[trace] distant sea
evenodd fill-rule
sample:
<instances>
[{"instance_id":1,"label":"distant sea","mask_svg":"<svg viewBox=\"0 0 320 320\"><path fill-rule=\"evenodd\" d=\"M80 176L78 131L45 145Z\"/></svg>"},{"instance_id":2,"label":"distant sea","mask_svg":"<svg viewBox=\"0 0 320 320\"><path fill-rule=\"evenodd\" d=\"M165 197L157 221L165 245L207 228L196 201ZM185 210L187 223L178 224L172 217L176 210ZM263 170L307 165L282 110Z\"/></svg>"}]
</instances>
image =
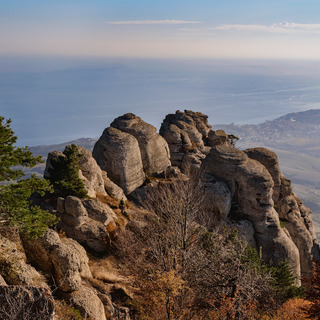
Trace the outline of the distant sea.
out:
<instances>
[{"instance_id":1,"label":"distant sea","mask_svg":"<svg viewBox=\"0 0 320 320\"><path fill-rule=\"evenodd\" d=\"M82 137L98 138L104 129L111 124L114 118L129 112L135 113L144 120L159 128L165 116L178 110L189 109L207 114L211 125L224 123L251 124L273 119L287 113L320 108L320 62L284 61L184 60L116 59L93 59L38 57L0 57L0 115L12 119L12 127L18 137L18 145L26 145L30 146L59 143Z\"/></svg>"}]
</instances>

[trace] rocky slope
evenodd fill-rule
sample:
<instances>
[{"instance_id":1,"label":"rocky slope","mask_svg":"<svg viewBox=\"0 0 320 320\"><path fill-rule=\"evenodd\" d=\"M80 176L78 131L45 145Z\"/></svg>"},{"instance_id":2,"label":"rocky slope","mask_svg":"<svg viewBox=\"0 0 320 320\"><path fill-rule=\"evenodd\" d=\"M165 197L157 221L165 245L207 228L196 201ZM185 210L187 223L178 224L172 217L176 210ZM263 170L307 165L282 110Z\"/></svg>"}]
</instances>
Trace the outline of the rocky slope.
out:
<instances>
[{"instance_id":1,"label":"rocky slope","mask_svg":"<svg viewBox=\"0 0 320 320\"><path fill-rule=\"evenodd\" d=\"M299 285L301 276L310 272L313 259L320 260L320 253L311 216L311 212L293 192L290 180L283 176L275 153L265 148L252 148L242 151L231 146L228 134L221 130L214 131L208 121L208 117L198 112L186 111L168 115L163 121L159 135L154 127L133 114L126 114L114 120L94 145L93 153L79 145L76 150L80 156L79 174L89 195L90 199L80 199L74 196L60 197L53 203L46 202L41 204L61 218L56 230L64 230L59 234L50 228L43 237L36 240L24 239L16 243L1 235L0 242L1 257L6 261L5 268L0 269L2 284L50 287L56 291L55 295L78 309L82 315L94 319L129 319L129 310L118 305L119 292L127 298L131 295L117 286L110 276L102 275L93 267L101 263L101 255L111 254L114 237L130 222L131 226L139 225L147 213L133 205L122 214L118 208L119 198L129 199L138 204L142 201L146 189L158 188L161 183L169 184L175 180L185 180L197 174L203 188L202 192L210 205L209 218L216 222L209 227L228 226L237 228L241 237L260 253L266 262L272 261L276 264L283 260L288 262ZM48 154L45 176L49 175L52 158L65 156L61 151L53 151ZM110 269L98 265L103 274L113 271L109 264ZM107 282L100 281L107 278Z\"/></svg>"}]
</instances>

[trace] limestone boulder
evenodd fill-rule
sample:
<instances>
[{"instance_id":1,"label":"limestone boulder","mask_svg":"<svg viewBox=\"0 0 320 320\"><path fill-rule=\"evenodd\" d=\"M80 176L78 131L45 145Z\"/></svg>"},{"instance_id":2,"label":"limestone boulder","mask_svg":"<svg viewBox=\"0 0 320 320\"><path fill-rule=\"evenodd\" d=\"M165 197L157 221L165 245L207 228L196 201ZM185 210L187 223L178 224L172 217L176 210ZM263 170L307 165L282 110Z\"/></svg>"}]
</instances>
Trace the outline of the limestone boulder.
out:
<instances>
[{"instance_id":1,"label":"limestone boulder","mask_svg":"<svg viewBox=\"0 0 320 320\"><path fill-rule=\"evenodd\" d=\"M230 145L228 135L222 130L218 130L216 131L210 130L208 134L208 140L207 144L212 147L219 145L231 146Z\"/></svg>"},{"instance_id":2,"label":"limestone boulder","mask_svg":"<svg viewBox=\"0 0 320 320\"><path fill-rule=\"evenodd\" d=\"M135 137L138 142L140 150L143 167L144 172L149 175L159 174L165 171L167 167L171 165L170 158L170 154L168 145L166 141L162 136L157 133L157 129L153 126L145 122L139 117L131 113L129 113L117 118L111 123L111 127L113 127L119 130L130 134Z\"/></svg>"},{"instance_id":3,"label":"limestone boulder","mask_svg":"<svg viewBox=\"0 0 320 320\"><path fill-rule=\"evenodd\" d=\"M202 150L205 145L204 141L206 140L211 127L208 123L208 117L200 112L194 112L186 109L184 112L176 111L176 113L167 115L162 124L160 129L160 133L168 143L170 151L172 165L180 167L183 158L188 151L195 148Z\"/></svg>"},{"instance_id":4,"label":"limestone boulder","mask_svg":"<svg viewBox=\"0 0 320 320\"><path fill-rule=\"evenodd\" d=\"M292 188L291 181L283 176L280 170L277 157L275 153L265 148L254 148L245 150L246 153L249 157L258 161L266 167L274 182L273 193L273 198L276 210L285 228L288 232L293 241L299 250L300 258L301 272L306 276L312 268L312 261L315 259L319 261L320 256L318 243L311 217L311 210L303 205L303 203L294 193Z\"/></svg>"},{"instance_id":5,"label":"limestone boulder","mask_svg":"<svg viewBox=\"0 0 320 320\"><path fill-rule=\"evenodd\" d=\"M98 165L93 157L91 152L87 149L81 146L77 146L77 153L79 161L79 165L80 169L79 175L83 182L88 193L88 196L95 198L97 194L105 195L106 193L104 186L104 182L102 174L101 169ZM71 146L67 146L66 149L70 147Z\"/></svg>"},{"instance_id":6,"label":"limestone boulder","mask_svg":"<svg viewBox=\"0 0 320 320\"><path fill-rule=\"evenodd\" d=\"M109 178L115 183L122 188L125 194L129 194L137 188L142 185L145 180L145 174L143 170L143 165L138 141L135 137L128 133L124 132L112 127L110 127L105 129L102 135L96 143L93 150L93 156L101 168L108 173Z\"/></svg>"},{"instance_id":7,"label":"limestone boulder","mask_svg":"<svg viewBox=\"0 0 320 320\"><path fill-rule=\"evenodd\" d=\"M245 153L252 159L256 160L262 164L263 164L270 174L274 183L273 192L273 199L276 205L279 199L281 182L282 173L281 173L278 161L277 155L273 152L265 148L252 148L250 149L245 150Z\"/></svg>"},{"instance_id":8,"label":"limestone boulder","mask_svg":"<svg viewBox=\"0 0 320 320\"><path fill-rule=\"evenodd\" d=\"M206 203L211 206L210 210L215 217L212 217L213 221L218 220L226 220L230 211L231 207L232 198L231 193L229 189L226 184L222 181L218 181L208 176L202 184L204 188Z\"/></svg>"},{"instance_id":9,"label":"limestone boulder","mask_svg":"<svg viewBox=\"0 0 320 320\"><path fill-rule=\"evenodd\" d=\"M108 205L103 203L96 199L91 199L81 200L78 198L73 196L69 196L65 199L59 197L57 205L60 219L57 227L62 229L68 237L74 239L86 248L95 252L104 252L109 249L110 243L110 238L108 230L108 226L115 224L114 220L116 216L112 209Z\"/></svg>"},{"instance_id":10,"label":"limestone boulder","mask_svg":"<svg viewBox=\"0 0 320 320\"><path fill-rule=\"evenodd\" d=\"M123 198L126 202L127 199L122 189L109 178L106 171L102 170L102 175L104 182L104 187L107 193L112 197L119 200Z\"/></svg>"},{"instance_id":11,"label":"limestone boulder","mask_svg":"<svg viewBox=\"0 0 320 320\"><path fill-rule=\"evenodd\" d=\"M0 235L0 273L5 282L10 285L31 285L35 284L45 286L47 286L42 275L38 273L36 269L30 265L26 263L27 259L25 255L22 251L18 249L15 243L4 237Z\"/></svg>"},{"instance_id":12,"label":"limestone boulder","mask_svg":"<svg viewBox=\"0 0 320 320\"><path fill-rule=\"evenodd\" d=\"M64 299L66 300L73 306L80 311L82 317L91 319L100 320L106 320L106 317L104 307L96 292L92 287L82 286L79 290L75 291L69 293L64 295Z\"/></svg>"},{"instance_id":13,"label":"limestone boulder","mask_svg":"<svg viewBox=\"0 0 320 320\"><path fill-rule=\"evenodd\" d=\"M238 231L238 236L249 244L250 246L258 251L258 247L257 249L255 238L254 239L255 231L252 222L248 220L241 220L234 223L234 225Z\"/></svg>"},{"instance_id":14,"label":"limestone boulder","mask_svg":"<svg viewBox=\"0 0 320 320\"><path fill-rule=\"evenodd\" d=\"M48 229L45 234L41 238L29 240L27 239L24 240L24 246L29 260L33 264L46 275L49 277L54 276L55 282L59 289L59 290L67 292L77 290L81 287L82 278L88 278L92 277L88 264L88 258L86 252L82 246L74 240L67 238L60 239L57 233L53 229Z\"/></svg>"},{"instance_id":15,"label":"limestone boulder","mask_svg":"<svg viewBox=\"0 0 320 320\"><path fill-rule=\"evenodd\" d=\"M90 151L85 148L80 146L76 146L76 150L79 162L79 178L83 181L85 189L86 189L89 197L96 197L97 193L105 195L106 193L104 186L104 181L102 175L101 168L97 164L92 155ZM53 151L48 154L44 176L44 177L49 178L50 176L50 170L53 170L52 162L55 158L57 160L62 159L67 157L63 152L57 151ZM65 151L73 147L70 145L65 147Z\"/></svg>"},{"instance_id":16,"label":"limestone boulder","mask_svg":"<svg viewBox=\"0 0 320 320\"><path fill-rule=\"evenodd\" d=\"M100 222L104 224L105 226L113 222L117 218L114 212L108 205L103 203L96 199L88 199L83 201L83 205L87 211L88 217L92 219Z\"/></svg>"},{"instance_id":17,"label":"limestone boulder","mask_svg":"<svg viewBox=\"0 0 320 320\"><path fill-rule=\"evenodd\" d=\"M180 166L182 172L188 175L193 173L199 171L200 168L203 160L206 156L205 154L196 148L194 148L184 155Z\"/></svg>"},{"instance_id":18,"label":"limestone boulder","mask_svg":"<svg viewBox=\"0 0 320 320\"><path fill-rule=\"evenodd\" d=\"M88 218L85 223L73 226L66 223L57 225L65 232L65 234L69 237L77 241L88 250L98 253L103 253L107 252L110 248L111 240L108 232L106 226L102 223L98 221Z\"/></svg>"},{"instance_id":19,"label":"limestone boulder","mask_svg":"<svg viewBox=\"0 0 320 320\"><path fill-rule=\"evenodd\" d=\"M274 183L272 178L266 167L259 162L250 158L243 152L239 150L225 146L220 145L213 148L203 163L203 170L208 174L213 175L216 179L224 181L231 192L233 200L237 203L243 214L238 217L239 220L245 218L251 222L254 229L254 238L256 242L256 247L261 249L264 260L268 261L272 260L276 264L282 260L287 260L297 279L300 277L300 257L298 249L287 231L281 227L278 214L274 208L274 203L272 198Z\"/></svg>"}]
</instances>

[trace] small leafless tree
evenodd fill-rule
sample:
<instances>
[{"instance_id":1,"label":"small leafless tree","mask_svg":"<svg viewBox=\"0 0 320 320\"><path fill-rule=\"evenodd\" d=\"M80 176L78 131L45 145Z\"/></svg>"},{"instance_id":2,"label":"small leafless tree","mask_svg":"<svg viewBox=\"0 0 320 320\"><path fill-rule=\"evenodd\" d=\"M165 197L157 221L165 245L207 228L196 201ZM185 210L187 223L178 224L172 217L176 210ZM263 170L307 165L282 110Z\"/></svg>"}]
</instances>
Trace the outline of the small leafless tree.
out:
<instances>
[{"instance_id":1,"label":"small leafless tree","mask_svg":"<svg viewBox=\"0 0 320 320\"><path fill-rule=\"evenodd\" d=\"M49 320L53 319L54 313L54 308L53 299L50 293L45 288L32 287L10 286L2 286L0 289L0 320Z\"/></svg>"},{"instance_id":2,"label":"small leafless tree","mask_svg":"<svg viewBox=\"0 0 320 320\"><path fill-rule=\"evenodd\" d=\"M249 247L237 237L237 232L226 225L209 232L206 227L206 223L212 213L210 206L206 201L206 194L199 177L193 177L189 179L160 183L155 187L148 189L143 205L149 213L142 227L126 231L122 236L122 242L119 246L125 251L126 263L130 260L133 262L131 271L144 280L138 284L144 293L163 298L156 300L164 303L164 311L162 315L153 315L153 319L209 319L211 312L218 308L223 298L232 298L232 308L239 319L246 319L246 307L250 301L262 305L264 299L268 304L271 300L273 295L270 283L271 278L270 274L264 272L259 265L254 263L247 251ZM154 308L156 304L150 304L149 308Z\"/></svg>"}]
</instances>

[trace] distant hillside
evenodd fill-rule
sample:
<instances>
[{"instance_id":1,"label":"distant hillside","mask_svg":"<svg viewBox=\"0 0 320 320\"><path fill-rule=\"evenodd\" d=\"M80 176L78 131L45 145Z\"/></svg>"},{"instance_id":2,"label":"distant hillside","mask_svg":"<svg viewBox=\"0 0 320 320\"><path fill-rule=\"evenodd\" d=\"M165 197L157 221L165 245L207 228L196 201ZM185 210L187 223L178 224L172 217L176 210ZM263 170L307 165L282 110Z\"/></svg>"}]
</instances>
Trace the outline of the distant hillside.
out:
<instances>
[{"instance_id":1,"label":"distant hillside","mask_svg":"<svg viewBox=\"0 0 320 320\"><path fill-rule=\"evenodd\" d=\"M223 124L215 125L213 129L220 129L224 130L229 134L233 134L240 138L238 145L241 148L245 148L260 145L272 147L283 150L293 151L315 157L320 158L320 109L316 109L300 112L287 114L279 118L256 125L247 125Z\"/></svg>"},{"instance_id":2,"label":"distant hillside","mask_svg":"<svg viewBox=\"0 0 320 320\"><path fill-rule=\"evenodd\" d=\"M74 140L59 144L51 145L43 145L30 147L30 150L36 155L40 155L47 158L47 154L51 151L55 150L59 151L63 151L66 146L71 144L80 145L86 148L91 151L93 151L92 150L97 139L87 138L79 138L81 139Z\"/></svg>"},{"instance_id":3,"label":"distant hillside","mask_svg":"<svg viewBox=\"0 0 320 320\"><path fill-rule=\"evenodd\" d=\"M320 109L314 109L301 112L287 114L279 118L256 125L248 125L222 124L214 126L214 130L220 129L224 130L229 134L233 134L240 138L236 145L240 150L252 147L264 146L274 151L278 156L281 169L285 176L292 180L294 189L298 196L305 201L306 205L312 209L314 214L313 218L317 231L320 231L320 129Z\"/></svg>"},{"instance_id":4,"label":"distant hillside","mask_svg":"<svg viewBox=\"0 0 320 320\"><path fill-rule=\"evenodd\" d=\"M75 144L76 145L82 146L86 148L91 151L93 151L92 150L97 139L87 138L79 138L81 139L74 140L59 144L51 145L43 145L30 147L30 151L31 150L33 154L42 156L44 162L46 161L47 156L49 152L55 150L59 151L63 151L67 145ZM34 168L30 169L24 169L24 171L26 175L26 177L30 176L31 174L35 174L41 176L42 176L45 168L45 163L42 163L35 166Z\"/></svg>"}]
</instances>

